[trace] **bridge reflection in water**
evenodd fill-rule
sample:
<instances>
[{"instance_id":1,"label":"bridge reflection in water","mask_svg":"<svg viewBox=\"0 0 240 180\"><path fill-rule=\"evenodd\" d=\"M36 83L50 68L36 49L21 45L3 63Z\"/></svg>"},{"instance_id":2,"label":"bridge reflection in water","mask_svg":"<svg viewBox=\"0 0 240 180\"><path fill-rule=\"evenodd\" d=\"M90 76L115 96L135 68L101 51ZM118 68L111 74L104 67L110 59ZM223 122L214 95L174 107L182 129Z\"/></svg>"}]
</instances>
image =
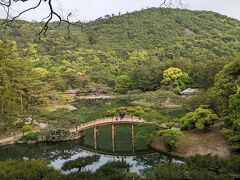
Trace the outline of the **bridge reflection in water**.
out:
<instances>
[{"instance_id":1,"label":"bridge reflection in water","mask_svg":"<svg viewBox=\"0 0 240 180\"><path fill-rule=\"evenodd\" d=\"M134 135L135 137L135 128L137 124L146 122L144 120L134 117L126 117L120 121L115 118L106 118L93 121L81 125L75 128L79 133L84 135L81 141L81 145L83 149L94 152L105 154L116 154L123 155L139 153L149 153L149 149L146 147L138 148L136 153ZM120 146L128 146L123 150L119 150ZM129 145L129 141L131 141L131 148Z\"/></svg>"}]
</instances>

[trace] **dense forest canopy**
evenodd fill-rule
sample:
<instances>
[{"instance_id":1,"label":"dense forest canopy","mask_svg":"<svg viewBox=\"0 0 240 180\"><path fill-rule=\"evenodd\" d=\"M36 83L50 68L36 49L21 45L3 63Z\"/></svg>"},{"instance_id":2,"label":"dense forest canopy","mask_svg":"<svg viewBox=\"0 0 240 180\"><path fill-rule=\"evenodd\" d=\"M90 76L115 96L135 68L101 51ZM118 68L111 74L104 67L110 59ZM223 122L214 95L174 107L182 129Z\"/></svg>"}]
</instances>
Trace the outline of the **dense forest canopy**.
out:
<instances>
[{"instance_id":1,"label":"dense forest canopy","mask_svg":"<svg viewBox=\"0 0 240 180\"><path fill-rule=\"evenodd\" d=\"M87 87L96 88L103 85L114 88L116 78L122 75L128 75L132 81L131 89L139 89L145 91L158 89L162 80L162 74L165 69L173 66L181 69L189 74L192 80L191 84L196 87L207 88L213 84L214 75L227 63L226 58L236 56L240 49L240 22L236 20L216 13L203 11L195 11L176 9L170 9L153 8L117 16L113 15L107 15L103 18L85 23L78 22L70 27L70 31L67 30L67 24L58 26L58 23L51 23L46 36L39 40L35 36L41 27L42 23L19 21L14 21L10 27L2 27L0 30L0 38L9 40L16 41L21 56L35 56L35 67L40 68L39 71L44 72L42 76L53 77L55 85L58 90L64 90L70 88L80 88ZM64 85L59 82L65 82Z\"/></svg>"}]
</instances>

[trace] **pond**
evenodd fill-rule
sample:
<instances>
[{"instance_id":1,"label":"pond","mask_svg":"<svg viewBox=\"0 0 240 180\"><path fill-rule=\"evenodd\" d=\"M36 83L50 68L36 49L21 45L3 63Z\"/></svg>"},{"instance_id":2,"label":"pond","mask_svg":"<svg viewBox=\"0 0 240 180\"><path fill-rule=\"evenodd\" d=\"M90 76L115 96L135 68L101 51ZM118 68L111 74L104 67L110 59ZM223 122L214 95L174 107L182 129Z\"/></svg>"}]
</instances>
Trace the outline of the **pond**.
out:
<instances>
[{"instance_id":1,"label":"pond","mask_svg":"<svg viewBox=\"0 0 240 180\"><path fill-rule=\"evenodd\" d=\"M50 124L54 126L61 126L70 127L93 120L103 118L107 116L108 111L118 107L125 107L132 106L132 101L134 100L128 99L123 98L121 99L114 99L92 100L82 100L75 103L74 106L78 109L75 111L69 111L62 109L52 112L45 112L37 111L34 117L39 120L44 122L48 122ZM168 117L171 119L175 119L181 117L189 111L185 109L183 109L155 108L151 108L157 111L163 115Z\"/></svg>"},{"instance_id":2,"label":"pond","mask_svg":"<svg viewBox=\"0 0 240 180\"><path fill-rule=\"evenodd\" d=\"M130 171L139 173L139 174L143 175L153 169L157 164L161 163L170 162L175 163L182 162L178 160L166 155L155 152L147 146L147 143L142 141L140 142L135 142L133 144L130 125L116 125L115 148L114 150L113 148L111 132L111 126L100 126L98 130L99 132L97 139L97 143L96 150L93 138L93 129L90 129L85 132L85 137L78 141L64 142L50 143L28 144L23 144L7 146L0 148L0 160L13 159L19 160L38 159L44 159L49 160L52 166L57 169L61 169L64 162L75 159L79 157L97 154L101 155L99 161L85 167L83 170L90 170L94 172L98 168L109 161L123 160L127 162L131 165ZM70 171L78 171L74 169ZM66 171L65 173L70 173Z\"/></svg>"}]
</instances>

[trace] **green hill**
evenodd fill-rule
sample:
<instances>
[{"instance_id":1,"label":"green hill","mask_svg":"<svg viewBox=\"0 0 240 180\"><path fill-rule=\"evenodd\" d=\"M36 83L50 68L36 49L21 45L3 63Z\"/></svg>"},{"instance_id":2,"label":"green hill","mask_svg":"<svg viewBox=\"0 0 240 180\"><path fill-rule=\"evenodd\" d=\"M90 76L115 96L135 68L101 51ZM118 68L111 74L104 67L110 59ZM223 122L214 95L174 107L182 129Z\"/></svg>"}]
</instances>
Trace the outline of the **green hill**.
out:
<instances>
[{"instance_id":1,"label":"green hill","mask_svg":"<svg viewBox=\"0 0 240 180\"><path fill-rule=\"evenodd\" d=\"M57 24L53 22L48 34L50 40L54 39L56 45L65 46L64 49L73 49L86 47L97 50L109 51L115 51L119 54L138 49L142 49L153 50L160 49L162 56L167 59L175 59L181 57L189 58L193 60L206 59L212 59L218 57L236 55L240 49L240 22L236 20L216 13L204 11L195 11L175 9L168 9L162 10L158 8L149 9L126 14L119 16L105 16L108 18L102 19L100 18L94 21L82 24L82 27L73 25L70 29L70 40L67 35L66 26L53 26ZM1 38L13 39L22 44L32 42L36 42L33 37L40 29L40 23L30 23L22 21L18 21L12 25L8 31L1 27ZM43 52L48 49L42 49Z\"/></svg>"},{"instance_id":2,"label":"green hill","mask_svg":"<svg viewBox=\"0 0 240 180\"><path fill-rule=\"evenodd\" d=\"M109 16L85 23L76 23L70 27L70 31L68 33L66 23L59 26L55 23L51 23L46 37L39 40L35 36L41 29L43 23L20 21L15 21L11 26L7 27L2 26L0 30L0 39L13 40L17 42L19 52L23 57L33 53L37 58L35 61L35 67L40 68L40 72L47 71L48 79L52 79L58 89L77 88L86 86L95 88L104 85L114 87L115 83L117 77L123 74L127 74L133 81L132 89L149 90L154 90L159 88L162 77L163 70L172 66L178 67L187 72L190 76L192 80L192 86L202 87L206 88L212 85L214 76L230 58L236 56L240 51L240 21L216 13L204 11L195 11L176 9L169 9L152 8L116 16Z\"/></svg>"}]
</instances>

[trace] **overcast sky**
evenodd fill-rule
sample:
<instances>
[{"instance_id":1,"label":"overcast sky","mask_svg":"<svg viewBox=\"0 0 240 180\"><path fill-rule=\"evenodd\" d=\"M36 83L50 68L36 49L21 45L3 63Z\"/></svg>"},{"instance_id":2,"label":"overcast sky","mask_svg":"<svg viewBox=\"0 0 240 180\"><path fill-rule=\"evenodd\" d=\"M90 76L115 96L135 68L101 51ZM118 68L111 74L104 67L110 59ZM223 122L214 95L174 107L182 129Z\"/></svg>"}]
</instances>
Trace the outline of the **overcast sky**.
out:
<instances>
[{"instance_id":1,"label":"overcast sky","mask_svg":"<svg viewBox=\"0 0 240 180\"><path fill-rule=\"evenodd\" d=\"M130 12L144 8L151 7L159 7L163 0L53 0L55 9L58 9L58 13L66 16L67 13L72 12L73 15L71 21L77 21L79 20L84 21L93 20L101 16L108 14L114 14ZM207 10L217 12L240 20L240 0L184 0L184 8L195 10ZM22 16L21 15L21 19L29 20L30 21L34 20L39 21L48 15L48 8L47 3L43 2L40 8L27 13ZM37 4L38 0L30 0L24 3L20 2L15 3L11 9L11 14L14 15L32 5ZM0 9L0 17L4 19L5 15L3 9Z\"/></svg>"}]
</instances>

